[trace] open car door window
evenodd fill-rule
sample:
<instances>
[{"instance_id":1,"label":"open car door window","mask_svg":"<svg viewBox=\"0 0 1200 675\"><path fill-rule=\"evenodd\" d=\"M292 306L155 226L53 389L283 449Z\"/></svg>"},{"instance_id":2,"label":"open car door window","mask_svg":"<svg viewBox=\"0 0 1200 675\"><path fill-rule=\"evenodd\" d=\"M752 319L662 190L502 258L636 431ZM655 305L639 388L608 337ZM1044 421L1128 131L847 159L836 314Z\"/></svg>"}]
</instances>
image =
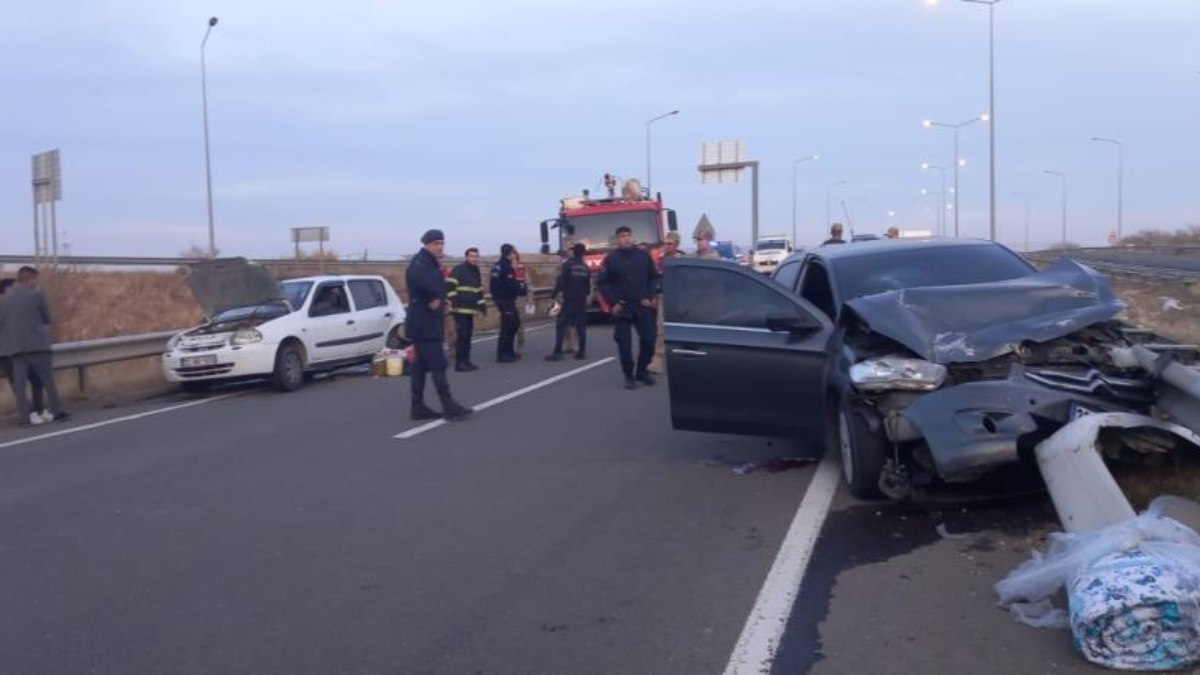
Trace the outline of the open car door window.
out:
<instances>
[{"instance_id":1,"label":"open car door window","mask_svg":"<svg viewBox=\"0 0 1200 675\"><path fill-rule=\"evenodd\" d=\"M828 346L834 330L830 321L821 311L773 281L737 266L711 261L687 259L667 261L663 278L665 335L673 425L678 429L762 435L819 434L823 427L824 396Z\"/></svg>"}]
</instances>

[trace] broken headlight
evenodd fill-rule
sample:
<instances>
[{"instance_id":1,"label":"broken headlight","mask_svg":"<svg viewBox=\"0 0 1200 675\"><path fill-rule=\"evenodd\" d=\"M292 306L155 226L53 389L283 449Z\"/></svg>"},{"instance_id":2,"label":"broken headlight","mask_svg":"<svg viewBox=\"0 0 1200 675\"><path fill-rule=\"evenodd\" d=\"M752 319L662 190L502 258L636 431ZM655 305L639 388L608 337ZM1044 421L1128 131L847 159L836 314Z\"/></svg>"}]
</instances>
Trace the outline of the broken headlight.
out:
<instances>
[{"instance_id":1,"label":"broken headlight","mask_svg":"<svg viewBox=\"0 0 1200 675\"><path fill-rule=\"evenodd\" d=\"M232 346L239 346L257 343L263 341L263 336L259 331L252 329L242 329L235 332L231 339Z\"/></svg>"},{"instance_id":2,"label":"broken headlight","mask_svg":"<svg viewBox=\"0 0 1200 675\"><path fill-rule=\"evenodd\" d=\"M894 358L881 358L864 361L852 366L850 370L851 381L859 391L885 391L889 390L932 391L943 385L946 375L946 368L941 365L918 359Z\"/></svg>"}]
</instances>

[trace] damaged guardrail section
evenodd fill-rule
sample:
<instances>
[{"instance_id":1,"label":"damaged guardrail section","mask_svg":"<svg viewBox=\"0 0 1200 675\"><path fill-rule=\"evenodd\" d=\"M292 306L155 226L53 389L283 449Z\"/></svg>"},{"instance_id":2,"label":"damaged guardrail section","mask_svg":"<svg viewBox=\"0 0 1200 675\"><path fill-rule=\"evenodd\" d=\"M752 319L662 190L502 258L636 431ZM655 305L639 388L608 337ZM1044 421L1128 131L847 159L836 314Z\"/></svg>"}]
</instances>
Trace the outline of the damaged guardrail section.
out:
<instances>
[{"instance_id":1,"label":"damaged guardrail section","mask_svg":"<svg viewBox=\"0 0 1200 675\"><path fill-rule=\"evenodd\" d=\"M1136 515L1102 459L1102 434L1116 430L1124 442L1145 453L1173 445L1200 452L1200 371L1177 362L1171 353L1196 348L1184 345L1137 345L1116 351L1114 357L1129 367L1140 367L1152 375L1157 387L1156 413L1173 421L1127 413L1094 413L1069 423L1036 447L1037 461L1065 532L1053 534L1048 551L1036 554L995 586L1001 605L1011 611L1018 621L1034 627L1070 629L1075 647L1089 662L1114 669L1148 671L1185 669L1200 662L1200 511L1200 504L1172 496L1158 497L1143 515ZM1053 597L1065 590L1069 606L1055 607ZM1125 439L1124 434L1144 434Z\"/></svg>"}]
</instances>

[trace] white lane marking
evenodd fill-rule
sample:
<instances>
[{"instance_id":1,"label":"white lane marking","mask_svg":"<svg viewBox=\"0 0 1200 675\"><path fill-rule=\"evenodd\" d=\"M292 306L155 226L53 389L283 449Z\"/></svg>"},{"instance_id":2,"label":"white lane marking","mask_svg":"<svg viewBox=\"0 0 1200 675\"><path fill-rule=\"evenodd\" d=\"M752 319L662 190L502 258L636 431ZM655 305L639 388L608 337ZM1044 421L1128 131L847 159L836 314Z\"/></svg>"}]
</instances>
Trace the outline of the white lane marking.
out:
<instances>
[{"instance_id":1,"label":"white lane marking","mask_svg":"<svg viewBox=\"0 0 1200 675\"><path fill-rule=\"evenodd\" d=\"M790 617L808 565L838 486L840 474L834 452L827 452L812 479L751 612L725 671L725 675L744 675L770 672L783 633Z\"/></svg>"},{"instance_id":2,"label":"white lane marking","mask_svg":"<svg viewBox=\"0 0 1200 675\"><path fill-rule=\"evenodd\" d=\"M524 388L473 406L472 410L476 412L482 411L566 379L609 363L615 360L615 357L607 357L600 360L544 380ZM447 423L445 420L437 420L418 426L396 435L393 439L406 440L435 429Z\"/></svg>"},{"instance_id":3,"label":"white lane marking","mask_svg":"<svg viewBox=\"0 0 1200 675\"><path fill-rule=\"evenodd\" d=\"M241 391L227 394L153 410L76 427L71 427L57 431L7 442L0 444L0 450L35 442L92 430L125 422L133 421L157 415L224 400L242 395Z\"/></svg>"},{"instance_id":4,"label":"white lane marking","mask_svg":"<svg viewBox=\"0 0 1200 675\"><path fill-rule=\"evenodd\" d=\"M546 328L554 326L553 322L546 324L542 324L526 328L526 333L545 329ZM497 340L499 336L497 334L472 340L472 344L477 344L493 340Z\"/></svg>"}]
</instances>

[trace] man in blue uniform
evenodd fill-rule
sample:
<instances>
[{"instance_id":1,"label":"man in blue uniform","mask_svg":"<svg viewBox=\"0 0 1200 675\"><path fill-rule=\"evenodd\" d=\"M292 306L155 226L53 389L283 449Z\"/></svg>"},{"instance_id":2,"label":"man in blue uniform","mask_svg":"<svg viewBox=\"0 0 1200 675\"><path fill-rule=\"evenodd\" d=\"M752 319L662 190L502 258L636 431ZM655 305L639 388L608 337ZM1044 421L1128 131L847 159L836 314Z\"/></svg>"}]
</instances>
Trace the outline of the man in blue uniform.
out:
<instances>
[{"instance_id":1,"label":"man in blue uniform","mask_svg":"<svg viewBox=\"0 0 1200 675\"><path fill-rule=\"evenodd\" d=\"M435 228L426 232L421 239L423 247L411 260L406 273L406 282L409 300L405 326L407 336L414 342L416 357L412 373L412 398L411 419L418 420L445 419L455 421L466 419L472 411L456 402L451 395L446 372L447 366L444 344L444 317L448 308L446 282L442 272L440 261L444 252L444 234ZM427 406L423 398L427 374L431 375L444 411L440 413Z\"/></svg>"},{"instance_id":2,"label":"man in blue uniform","mask_svg":"<svg viewBox=\"0 0 1200 675\"><path fill-rule=\"evenodd\" d=\"M501 315L501 323L497 351L497 363L513 363L521 357L515 351L515 341L520 325L520 317L517 306L517 299L527 293L526 285L518 278L516 267L518 255L514 246L506 243L501 248L500 261L491 269L490 290L494 303Z\"/></svg>"},{"instance_id":3,"label":"man in blue uniform","mask_svg":"<svg viewBox=\"0 0 1200 675\"><path fill-rule=\"evenodd\" d=\"M622 225L616 231L618 248L605 258L598 282L599 291L610 308L614 326L614 338L618 345L621 365L627 389L636 389L638 382L651 386L656 382L647 369L654 352L656 325L656 309L654 299L656 294L657 274L655 263L649 253L635 246L631 229ZM639 341L639 351L635 362L632 349L632 334L636 330Z\"/></svg>"},{"instance_id":4,"label":"man in blue uniform","mask_svg":"<svg viewBox=\"0 0 1200 675\"><path fill-rule=\"evenodd\" d=\"M586 360L587 301L591 290L590 272L584 260L586 245L577 242L571 249L572 257L562 263L561 270L553 292L555 299L562 296L561 309L556 322L555 348L552 354L547 357L547 361L560 361L563 357L563 344L567 331L573 328L576 332L578 341L576 360Z\"/></svg>"}]
</instances>

